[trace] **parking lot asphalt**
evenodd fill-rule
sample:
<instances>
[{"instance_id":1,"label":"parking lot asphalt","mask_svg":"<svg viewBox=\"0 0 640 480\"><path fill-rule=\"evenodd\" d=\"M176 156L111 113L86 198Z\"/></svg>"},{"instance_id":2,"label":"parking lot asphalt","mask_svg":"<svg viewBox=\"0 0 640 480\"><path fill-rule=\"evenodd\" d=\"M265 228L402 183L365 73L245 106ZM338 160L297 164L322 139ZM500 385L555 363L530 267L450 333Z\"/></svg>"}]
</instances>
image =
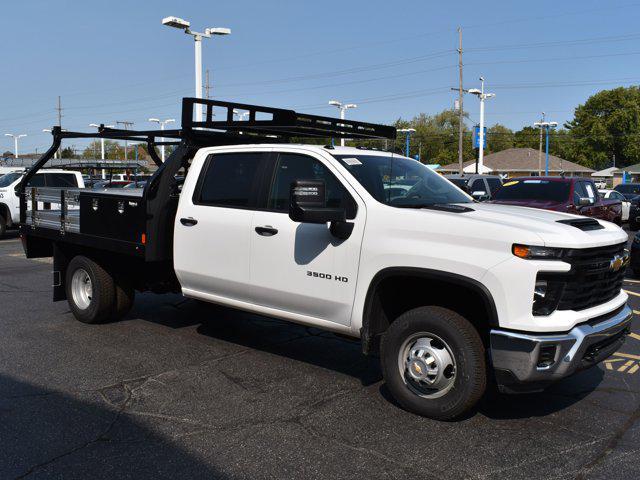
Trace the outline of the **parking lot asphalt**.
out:
<instances>
[{"instance_id":1,"label":"parking lot asphalt","mask_svg":"<svg viewBox=\"0 0 640 480\"><path fill-rule=\"evenodd\" d=\"M640 468L640 311L624 347L605 363L566 379L542 393L517 396L487 394L476 411L460 421L445 423L419 417L399 409L386 391L376 359L361 356L359 344L321 331L218 307L203 307L176 295L138 295L133 311L123 321L105 325L85 325L75 321L65 302L51 302L51 264L47 259L26 260L16 235L0 240L0 478L191 478L300 478L543 479L638 479ZM640 283L630 277L624 288L630 292L630 305L640 310Z\"/></svg>"}]
</instances>

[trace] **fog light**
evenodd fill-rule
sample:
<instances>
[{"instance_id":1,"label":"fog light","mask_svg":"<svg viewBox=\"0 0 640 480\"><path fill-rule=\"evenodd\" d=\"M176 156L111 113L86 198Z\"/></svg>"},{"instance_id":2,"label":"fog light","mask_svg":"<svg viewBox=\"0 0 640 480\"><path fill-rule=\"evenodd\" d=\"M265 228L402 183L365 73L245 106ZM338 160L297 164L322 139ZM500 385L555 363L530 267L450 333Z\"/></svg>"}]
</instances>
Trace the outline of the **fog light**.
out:
<instances>
[{"instance_id":1,"label":"fog light","mask_svg":"<svg viewBox=\"0 0 640 480\"><path fill-rule=\"evenodd\" d=\"M541 280L543 281L536 281L534 289L534 302L538 300L543 300L545 297L547 292L547 288L548 284L546 280Z\"/></svg>"}]
</instances>

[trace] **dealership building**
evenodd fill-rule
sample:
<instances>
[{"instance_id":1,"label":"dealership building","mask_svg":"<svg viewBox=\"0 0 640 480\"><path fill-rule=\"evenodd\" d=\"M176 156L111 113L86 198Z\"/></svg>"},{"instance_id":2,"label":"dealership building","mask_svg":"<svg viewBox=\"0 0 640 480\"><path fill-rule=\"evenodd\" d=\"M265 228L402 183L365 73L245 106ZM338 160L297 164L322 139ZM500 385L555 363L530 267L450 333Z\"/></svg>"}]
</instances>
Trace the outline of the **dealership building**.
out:
<instances>
[{"instance_id":1,"label":"dealership building","mask_svg":"<svg viewBox=\"0 0 640 480\"><path fill-rule=\"evenodd\" d=\"M539 151L531 148L513 148L486 155L483 160L483 170L477 173L500 175L504 177L533 176L544 175L546 158L544 153L540 156ZM549 155L549 176L572 176L590 177L594 170L553 155ZM436 170L441 174L459 173L459 164L455 162L441 167ZM465 173L476 173L476 161L468 161L463 164Z\"/></svg>"}]
</instances>

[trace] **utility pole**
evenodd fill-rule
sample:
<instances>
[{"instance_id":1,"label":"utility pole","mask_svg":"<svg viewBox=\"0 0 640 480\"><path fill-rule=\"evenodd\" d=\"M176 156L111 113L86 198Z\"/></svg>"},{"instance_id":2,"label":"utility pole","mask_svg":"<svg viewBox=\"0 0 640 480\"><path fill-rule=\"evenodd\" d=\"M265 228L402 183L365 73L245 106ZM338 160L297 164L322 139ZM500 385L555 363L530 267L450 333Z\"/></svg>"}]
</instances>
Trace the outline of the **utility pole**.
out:
<instances>
[{"instance_id":1,"label":"utility pole","mask_svg":"<svg viewBox=\"0 0 640 480\"><path fill-rule=\"evenodd\" d=\"M542 176L542 150L543 134L543 130L542 126L540 126L539 139L539 156L538 154L539 165L538 176ZM541 123L544 123L545 117L545 112L542 112L542 116Z\"/></svg>"},{"instance_id":2,"label":"utility pole","mask_svg":"<svg viewBox=\"0 0 640 480\"><path fill-rule=\"evenodd\" d=\"M459 97L458 102L459 124L458 154L459 166L459 173L463 175L463 91L463 66L462 55L463 51L462 46L462 28L458 26L459 42L459 46L458 50L459 56Z\"/></svg>"},{"instance_id":3,"label":"utility pole","mask_svg":"<svg viewBox=\"0 0 640 480\"><path fill-rule=\"evenodd\" d=\"M210 86L209 69L206 69L205 76L205 97L206 99L210 99Z\"/></svg>"},{"instance_id":4,"label":"utility pole","mask_svg":"<svg viewBox=\"0 0 640 480\"><path fill-rule=\"evenodd\" d=\"M116 121L116 125L123 125L125 131L131 126L133 126L134 122L128 121ZM129 140L125 139L125 161L129 160L128 159L128 141Z\"/></svg>"}]
</instances>

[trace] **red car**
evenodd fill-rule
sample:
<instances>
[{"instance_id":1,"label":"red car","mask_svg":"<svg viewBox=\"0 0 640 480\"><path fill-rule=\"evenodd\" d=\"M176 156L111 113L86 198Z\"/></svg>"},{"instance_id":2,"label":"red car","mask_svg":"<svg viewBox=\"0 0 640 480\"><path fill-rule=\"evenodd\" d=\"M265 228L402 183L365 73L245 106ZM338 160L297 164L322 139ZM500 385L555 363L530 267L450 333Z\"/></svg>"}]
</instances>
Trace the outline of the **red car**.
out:
<instances>
[{"instance_id":1,"label":"red car","mask_svg":"<svg viewBox=\"0 0 640 480\"><path fill-rule=\"evenodd\" d=\"M521 177L507 180L503 185L494 195L493 203L539 208L588 216L616 223L620 225L622 221L622 206L620 200L606 200L600 196L594 183L590 180L582 178L542 177Z\"/></svg>"}]
</instances>

